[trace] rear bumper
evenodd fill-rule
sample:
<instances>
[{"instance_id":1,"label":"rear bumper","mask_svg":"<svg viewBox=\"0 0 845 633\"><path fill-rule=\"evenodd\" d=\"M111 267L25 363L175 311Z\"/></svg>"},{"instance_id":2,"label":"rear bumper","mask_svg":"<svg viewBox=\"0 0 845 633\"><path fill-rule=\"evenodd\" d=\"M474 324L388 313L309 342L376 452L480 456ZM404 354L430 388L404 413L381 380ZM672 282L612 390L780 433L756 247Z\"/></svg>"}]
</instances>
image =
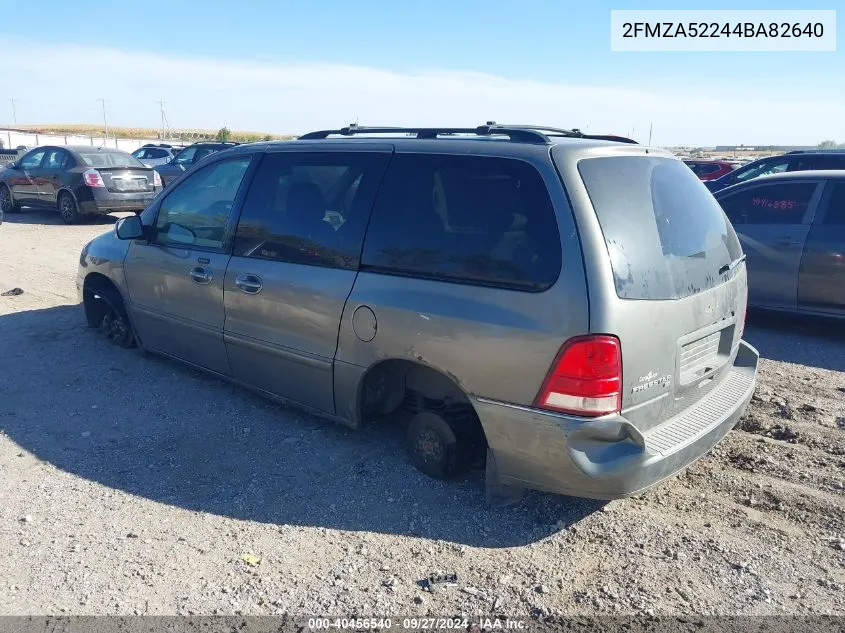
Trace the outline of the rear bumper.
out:
<instances>
[{"instance_id":1,"label":"rear bumper","mask_svg":"<svg viewBox=\"0 0 845 633\"><path fill-rule=\"evenodd\" d=\"M745 411L756 385L759 354L753 347L741 340L733 366L721 384L694 406L641 435L622 416L608 416L594 420L554 414L475 397L474 403L485 431L490 449L495 457L501 483L569 495L600 499L613 499L631 496L681 471L706 453L732 429ZM628 433L617 434L620 429L628 429Z\"/></svg>"},{"instance_id":2,"label":"rear bumper","mask_svg":"<svg viewBox=\"0 0 845 633\"><path fill-rule=\"evenodd\" d=\"M122 193L110 192L103 188L90 188L91 198L79 200L80 211L85 214L106 214L116 211L141 211L147 207L161 189L157 187L154 192L130 193Z\"/></svg>"}]
</instances>

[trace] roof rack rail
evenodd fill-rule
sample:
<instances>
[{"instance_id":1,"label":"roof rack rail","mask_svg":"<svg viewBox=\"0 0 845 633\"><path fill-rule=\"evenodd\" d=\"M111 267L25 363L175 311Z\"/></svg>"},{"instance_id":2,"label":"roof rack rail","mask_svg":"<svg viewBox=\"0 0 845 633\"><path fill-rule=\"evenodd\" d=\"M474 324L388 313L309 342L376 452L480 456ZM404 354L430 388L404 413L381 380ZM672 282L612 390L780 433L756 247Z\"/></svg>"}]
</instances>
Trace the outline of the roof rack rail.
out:
<instances>
[{"instance_id":1,"label":"roof rack rail","mask_svg":"<svg viewBox=\"0 0 845 633\"><path fill-rule=\"evenodd\" d=\"M602 135L586 134L577 128L569 129L527 124L511 124L499 125L494 122L488 122L487 125L496 128L504 128L516 130L528 130L543 133L547 136L557 136L588 139L595 140L603 140L633 144L639 144L634 140L626 137L615 135Z\"/></svg>"},{"instance_id":2,"label":"roof rack rail","mask_svg":"<svg viewBox=\"0 0 845 633\"><path fill-rule=\"evenodd\" d=\"M420 139L434 139L440 136L451 136L463 134L488 137L493 136L504 136L515 142L539 144L550 144L552 136L616 141L636 144L636 141L624 137L597 135L587 135L576 129L564 129L545 126L525 125L501 125L491 120L482 125L472 128L446 127L413 127L361 126L354 124L335 130L323 130L307 133L298 137L298 140L306 140L325 139L332 135L351 136L362 134L405 134Z\"/></svg>"}]
</instances>

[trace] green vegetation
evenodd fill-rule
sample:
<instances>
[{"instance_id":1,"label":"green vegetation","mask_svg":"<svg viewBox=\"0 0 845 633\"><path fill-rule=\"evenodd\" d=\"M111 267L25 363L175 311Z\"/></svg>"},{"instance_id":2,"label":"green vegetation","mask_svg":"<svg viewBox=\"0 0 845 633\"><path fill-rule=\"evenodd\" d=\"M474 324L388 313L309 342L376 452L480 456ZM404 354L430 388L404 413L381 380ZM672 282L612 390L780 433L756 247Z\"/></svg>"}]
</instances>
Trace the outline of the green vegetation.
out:
<instances>
[{"instance_id":1,"label":"green vegetation","mask_svg":"<svg viewBox=\"0 0 845 633\"><path fill-rule=\"evenodd\" d=\"M231 132L228 128L224 126L217 131L216 140L220 142L225 142L229 141L231 136Z\"/></svg>"}]
</instances>

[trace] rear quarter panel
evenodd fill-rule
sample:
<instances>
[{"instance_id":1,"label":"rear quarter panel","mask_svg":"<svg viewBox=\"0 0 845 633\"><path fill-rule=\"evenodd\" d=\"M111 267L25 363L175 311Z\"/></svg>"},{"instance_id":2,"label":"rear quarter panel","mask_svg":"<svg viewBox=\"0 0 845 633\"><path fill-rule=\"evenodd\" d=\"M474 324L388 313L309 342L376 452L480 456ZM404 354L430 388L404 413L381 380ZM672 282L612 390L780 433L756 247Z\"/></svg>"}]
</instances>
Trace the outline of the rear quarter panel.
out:
<instances>
[{"instance_id":1,"label":"rear quarter panel","mask_svg":"<svg viewBox=\"0 0 845 633\"><path fill-rule=\"evenodd\" d=\"M404 359L424 364L450 376L466 394L529 406L536 396L564 340L573 335L587 332L589 327L587 293L579 240L568 201L557 173L548 157L548 147L538 148L531 161L540 173L549 191L557 218L562 248L562 271L556 283L544 292L524 292L368 272L359 273L341 319L335 370L338 415L355 419L358 387L367 369L383 360ZM353 315L362 306L369 306L377 317L377 335L367 343L356 336L352 323Z\"/></svg>"}]
</instances>

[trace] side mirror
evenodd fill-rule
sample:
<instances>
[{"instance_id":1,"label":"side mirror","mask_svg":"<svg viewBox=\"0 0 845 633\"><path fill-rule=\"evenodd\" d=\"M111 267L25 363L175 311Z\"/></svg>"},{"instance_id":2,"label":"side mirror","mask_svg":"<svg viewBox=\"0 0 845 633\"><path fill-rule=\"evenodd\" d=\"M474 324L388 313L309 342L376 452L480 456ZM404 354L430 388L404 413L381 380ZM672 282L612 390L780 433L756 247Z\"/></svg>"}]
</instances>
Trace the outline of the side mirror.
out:
<instances>
[{"instance_id":1,"label":"side mirror","mask_svg":"<svg viewBox=\"0 0 845 633\"><path fill-rule=\"evenodd\" d=\"M121 240L130 240L139 239L144 236L144 229L140 217L136 215L132 215L118 220L114 229L116 237Z\"/></svg>"},{"instance_id":2,"label":"side mirror","mask_svg":"<svg viewBox=\"0 0 845 633\"><path fill-rule=\"evenodd\" d=\"M14 161L13 161L6 164L6 168L14 170L15 169L17 169L17 163Z\"/></svg>"}]
</instances>

